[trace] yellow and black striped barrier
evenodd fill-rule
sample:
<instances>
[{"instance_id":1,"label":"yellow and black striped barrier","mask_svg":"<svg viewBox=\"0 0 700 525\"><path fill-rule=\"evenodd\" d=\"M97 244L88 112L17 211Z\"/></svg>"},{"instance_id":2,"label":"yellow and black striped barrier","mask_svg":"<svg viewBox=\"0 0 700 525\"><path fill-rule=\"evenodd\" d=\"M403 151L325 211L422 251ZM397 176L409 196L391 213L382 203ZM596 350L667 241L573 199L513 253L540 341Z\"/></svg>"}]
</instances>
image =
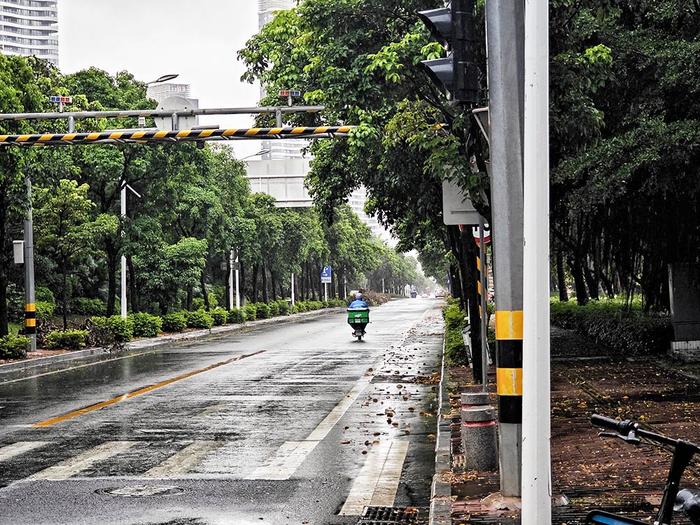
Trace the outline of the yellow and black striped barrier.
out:
<instances>
[{"instance_id":1,"label":"yellow and black striped barrier","mask_svg":"<svg viewBox=\"0 0 700 525\"><path fill-rule=\"evenodd\" d=\"M499 419L501 423L522 424L523 362L523 310L517 311L496 311L497 381L497 389L499 404Z\"/></svg>"},{"instance_id":2,"label":"yellow and black striped barrier","mask_svg":"<svg viewBox=\"0 0 700 525\"><path fill-rule=\"evenodd\" d=\"M31 335L36 334L37 317L36 316L36 304L25 304L24 325L24 335Z\"/></svg>"},{"instance_id":3,"label":"yellow and black striped barrier","mask_svg":"<svg viewBox=\"0 0 700 525\"><path fill-rule=\"evenodd\" d=\"M0 145L31 146L79 145L88 144L117 143L183 142L188 141L224 140L257 139L323 138L339 136L345 136L353 130L355 126L322 126L316 127L245 128L213 129L168 131L162 130L136 130L81 133L56 133L17 135L0 135Z\"/></svg>"}]
</instances>

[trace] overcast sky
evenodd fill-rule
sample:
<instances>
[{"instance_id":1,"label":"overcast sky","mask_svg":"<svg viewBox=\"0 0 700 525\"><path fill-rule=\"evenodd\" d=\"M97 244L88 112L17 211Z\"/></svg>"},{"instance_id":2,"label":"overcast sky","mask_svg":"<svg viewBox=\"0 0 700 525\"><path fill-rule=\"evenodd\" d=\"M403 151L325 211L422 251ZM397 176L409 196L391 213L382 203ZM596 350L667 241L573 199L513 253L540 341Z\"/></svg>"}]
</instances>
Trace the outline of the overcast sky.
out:
<instances>
[{"instance_id":1,"label":"overcast sky","mask_svg":"<svg viewBox=\"0 0 700 525\"><path fill-rule=\"evenodd\" d=\"M71 73L94 65L113 74L122 70L130 70L139 80L150 81L166 73L179 73L180 77L174 82L191 83L192 97L200 99L200 107L224 107L257 105L259 88L239 81L244 68L236 59L237 52L257 30L257 0L59 0L60 66L63 73ZM215 123L223 126L246 127L252 123L250 117L215 117L201 123ZM239 157L251 154L259 150L259 144L252 141L236 144L236 152Z\"/></svg>"}]
</instances>

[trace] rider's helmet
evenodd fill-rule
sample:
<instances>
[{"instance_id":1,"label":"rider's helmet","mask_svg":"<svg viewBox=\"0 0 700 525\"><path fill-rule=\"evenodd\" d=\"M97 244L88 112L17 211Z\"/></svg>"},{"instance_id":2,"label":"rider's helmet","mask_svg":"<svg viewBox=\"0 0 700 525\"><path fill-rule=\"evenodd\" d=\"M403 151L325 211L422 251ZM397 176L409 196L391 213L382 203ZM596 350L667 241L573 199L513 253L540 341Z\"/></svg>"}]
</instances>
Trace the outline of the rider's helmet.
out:
<instances>
[{"instance_id":1,"label":"rider's helmet","mask_svg":"<svg viewBox=\"0 0 700 525\"><path fill-rule=\"evenodd\" d=\"M355 299L357 300L361 300L363 296L362 297L362 293L358 292L355 295Z\"/></svg>"}]
</instances>

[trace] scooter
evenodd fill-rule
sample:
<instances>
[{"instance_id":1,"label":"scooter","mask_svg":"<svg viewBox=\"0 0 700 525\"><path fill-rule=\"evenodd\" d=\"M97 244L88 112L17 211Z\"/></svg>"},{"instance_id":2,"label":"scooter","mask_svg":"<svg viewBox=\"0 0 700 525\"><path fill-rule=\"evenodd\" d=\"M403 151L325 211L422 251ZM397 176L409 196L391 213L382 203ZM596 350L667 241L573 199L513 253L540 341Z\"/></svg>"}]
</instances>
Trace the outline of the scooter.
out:
<instances>
[{"instance_id":1,"label":"scooter","mask_svg":"<svg viewBox=\"0 0 700 525\"><path fill-rule=\"evenodd\" d=\"M348 316L348 323L353 329L353 337L356 337L358 341L361 341L365 334L365 329L369 322L369 308L347 308Z\"/></svg>"}]
</instances>

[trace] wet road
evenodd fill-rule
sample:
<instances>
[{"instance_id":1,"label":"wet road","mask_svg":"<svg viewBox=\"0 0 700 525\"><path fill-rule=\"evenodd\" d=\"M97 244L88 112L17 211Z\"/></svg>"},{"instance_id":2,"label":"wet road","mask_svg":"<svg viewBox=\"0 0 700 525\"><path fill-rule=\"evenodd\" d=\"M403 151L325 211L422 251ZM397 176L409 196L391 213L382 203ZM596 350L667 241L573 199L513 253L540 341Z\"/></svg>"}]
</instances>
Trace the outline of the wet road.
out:
<instances>
[{"instance_id":1,"label":"wet road","mask_svg":"<svg viewBox=\"0 0 700 525\"><path fill-rule=\"evenodd\" d=\"M437 302L420 299L397 301L374 310L365 343L353 342L343 314L259 329L163 349L153 353L0 385L0 524L286 524L354 524L365 505L427 507L433 466L435 386L425 380L440 367L441 323Z\"/></svg>"}]
</instances>

